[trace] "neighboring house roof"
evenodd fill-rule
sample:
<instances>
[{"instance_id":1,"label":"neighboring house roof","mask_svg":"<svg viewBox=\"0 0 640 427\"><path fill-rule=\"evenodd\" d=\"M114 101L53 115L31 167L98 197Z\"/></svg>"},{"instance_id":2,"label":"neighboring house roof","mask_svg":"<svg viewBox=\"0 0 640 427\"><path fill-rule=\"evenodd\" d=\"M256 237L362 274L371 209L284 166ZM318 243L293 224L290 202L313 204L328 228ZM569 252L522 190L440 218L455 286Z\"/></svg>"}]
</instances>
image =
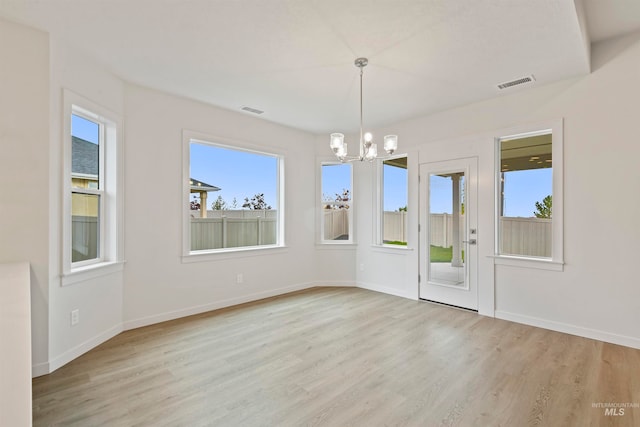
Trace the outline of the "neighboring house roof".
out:
<instances>
[{"instance_id":1,"label":"neighboring house roof","mask_svg":"<svg viewBox=\"0 0 640 427\"><path fill-rule=\"evenodd\" d=\"M99 147L98 145L72 135L72 174L78 174L98 176Z\"/></svg>"},{"instance_id":2,"label":"neighboring house roof","mask_svg":"<svg viewBox=\"0 0 640 427\"><path fill-rule=\"evenodd\" d=\"M205 191L207 192L218 191L222 190L220 188L203 182L192 178L190 178L190 184L191 192L200 192Z\"/></svg>"}]
</instances>

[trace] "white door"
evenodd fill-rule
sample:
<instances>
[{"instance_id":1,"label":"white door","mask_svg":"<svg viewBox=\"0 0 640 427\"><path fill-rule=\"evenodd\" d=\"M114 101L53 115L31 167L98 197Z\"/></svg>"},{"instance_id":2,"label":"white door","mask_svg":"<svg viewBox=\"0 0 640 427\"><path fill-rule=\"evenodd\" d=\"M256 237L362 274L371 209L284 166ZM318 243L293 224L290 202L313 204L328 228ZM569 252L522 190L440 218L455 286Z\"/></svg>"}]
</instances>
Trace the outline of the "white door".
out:
<instances>
[{"instance_id":1,"label":"white door","mask_svg":"<svg viewBox=\"0 0 640 427\"><path fill-rule=\"evenodd\" d=\"M473 310L478 310L477 261L477 157L420 164L420 298Z\"/></svg>"}]
</instances>

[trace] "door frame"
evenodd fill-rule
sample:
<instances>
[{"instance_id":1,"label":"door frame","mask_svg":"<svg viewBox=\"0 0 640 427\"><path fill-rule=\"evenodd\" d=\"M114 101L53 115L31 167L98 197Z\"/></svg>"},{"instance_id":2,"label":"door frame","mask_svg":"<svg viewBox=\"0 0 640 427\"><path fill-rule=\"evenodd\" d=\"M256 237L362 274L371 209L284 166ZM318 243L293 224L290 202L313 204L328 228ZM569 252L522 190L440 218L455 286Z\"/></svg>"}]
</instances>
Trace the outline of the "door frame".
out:
<instances>
[{"instance_id":1,"label":"door frame","mask_svg":"<svg viewBox=\"0 0 640 427\"><path fill-rule=\"evenodd\" d=\"M423 163L419 164L419 174L420 178L419 189L420 200L419 205L420 229L421 229L418 248L419 258L419 287L418 292L419 298L468 309L475 311L479 310L479 291L478 274L479 254L478 245L463 242L473 239L477 239L478 219L478 183L479 173L478 166L479 160L477 155ZM465 282L464 287L444 284L429 281L431 263L426 260L430 255L430 178L431 174L458 172L464 172L465 180L465 204L464 233L460 239L464 244L465 256L464 268ZM432 295L423 295L428 290Z\"/></svg>"},{"instance_id":2,"label":"door frame","mask_svg":"<svg viewBox=\"0 0 640 427\"><path fill-rule=\"evenodd\" d=\"M414 166L419 170L419 164L459 158L478 157L478 231L477 235L478 265L478 313L486 316L495 317L496 303L494 252L495 220L495 196L496 192L495 173L495 131L489 131L482 133L476 133L459 137L445 138L419 144L416 148L419 156ZM417 253L415 269L416 278L415 285L416 300L419 294L419 286L417 277L420 272L418 255ZM420 205L423 196L416 187L414 199ZM423 234L415 228L419 240ZM417 176L414 183L419 187Z\"/></svg>"}]
</instances>

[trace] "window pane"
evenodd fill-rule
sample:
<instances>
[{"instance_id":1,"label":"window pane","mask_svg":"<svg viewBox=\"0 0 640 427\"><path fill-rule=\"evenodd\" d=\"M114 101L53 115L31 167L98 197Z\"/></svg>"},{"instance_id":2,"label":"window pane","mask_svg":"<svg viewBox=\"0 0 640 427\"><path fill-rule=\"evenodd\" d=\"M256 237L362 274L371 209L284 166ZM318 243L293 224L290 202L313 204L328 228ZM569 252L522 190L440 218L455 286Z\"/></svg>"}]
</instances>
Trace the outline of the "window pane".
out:
<instances>
[{"instance_id":1,"label":"window pane","mask_svg":"<svg viewBox=\"0 0 640 427\"><path fill-rule=\"evenodd\" d=\"M350 220L349 215L351 204L351 164L323 164L321 173L322 193L323 240L350 240Z\"/></svg>"},{"instance_id":2,"label":"window pane","mask_svg":"<svg viewBox=\"0 0 640 427\"><path fill-rule=\"evenodd\" d=\"M100 133L100 125L97 123L76 115L72 114L72 176L72 187L79 188L86 188L99 189L99 155Z\"/></svg>"},{"instance_id":3,"label":"window pane","mask_svg":"<svg viewBox=\"0 0 640 427\"><path fill-rule=\"evenodd\" d=\"M465 173L462 169L444 174L430 174L429 179L429 263L428 278L429 282L437 283L452 286L465 286L467 282L465 277L466 273L464 266L464 247L462 243L466 228L465 223L465 190L466 186Z\"/></svg>"},{"instance_id":4,"label":"window pane","mask_svg":"<svg viewBox=\"0 0 640 427\"><path fill-rule=\"evenodd\" d=\"M191 251L278 244L278 193L278 157L227 148L206 144L191 142L190 147L190 171Z\"/></svg>"},{"instance_id":5,"label":"window pane","mask_svg":"<svg viewBox=\"0 0 640 427\"><path fill-rule=\"evenodd\" d=\"M407 211L408 189L407 156L395 159L383 161L383 225L383 243L407 246Z\"/></svg>"},{"instance_id":6,"label":"window pane","mask_svg":"<svg viewBox=\"0 0 640 427\"><path fill-rule=\"evenodd\" d=\"M500 165L501 169L499 215L500 253L507 255L519 255L537 257L551 257L552 241L552 134L547 134L500 141Z\"/></svg>"},{"instance_id":7,"label":"window pane","mask_svg":"<svg viewBox=\"0 0 640 427\"><path fill-rule=\"evenodd\" d=\"M84 261L98 258L100 256L99 251L99 231L100 227L99 220L99 214L100 196L77 193L72 193L72 262Z\"/></svg>"}]
</instances>

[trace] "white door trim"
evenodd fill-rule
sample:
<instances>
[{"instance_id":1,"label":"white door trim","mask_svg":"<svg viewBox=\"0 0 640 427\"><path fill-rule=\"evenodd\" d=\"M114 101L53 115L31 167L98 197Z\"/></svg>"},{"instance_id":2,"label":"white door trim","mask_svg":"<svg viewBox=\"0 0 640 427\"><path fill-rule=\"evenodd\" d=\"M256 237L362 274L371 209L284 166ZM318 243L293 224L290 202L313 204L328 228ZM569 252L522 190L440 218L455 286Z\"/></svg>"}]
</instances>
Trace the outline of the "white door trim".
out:
<instances>
[{"instance_id":1,"label":"white door trim","mask_svg":"<svg viewBox=\"0 0 640 427\"><path fill-rule=\"evenodd\" d=\"M420 225L421 229L419 251L419 267L421 280L419 293L421 298L475 310L479 309L478 264L478 250L476 244L464 243L465 256L464 269L464 286L448 284L430 280L433 264L427 261L430 249L430 209L429 205L430 179L431 174L445 174L455 172L463 172L465 177L465 210L463 234L458 240L467 241L477 238L477 234L470 234L470 230L478 230L478 158L474 156L420 164Z\"/></svg>"},{"instance_id":2,"label":"white door trim","mask_svg":"<svg viewBox=\"0 0 640 427\"><path fill-rule=\"evenodd\" d=\"M499 286L496 275L500 272L495 263L495 199L496 195L495 180L496 169L495 146L495 136L522 132L532 128L543 128L549 125L549 120L537 123L529 123L524 130L522 126L514 127L509 133L503 129L494 129L457 137L449 137L422 143L417 146L418 156L418 164L437 161L476 156L478 160L478 286L479 297L478 313L485 316L494 317L500 312ZM423 194L418 194L418 202L422 203Z\"/></svg>"}]
</instances>

